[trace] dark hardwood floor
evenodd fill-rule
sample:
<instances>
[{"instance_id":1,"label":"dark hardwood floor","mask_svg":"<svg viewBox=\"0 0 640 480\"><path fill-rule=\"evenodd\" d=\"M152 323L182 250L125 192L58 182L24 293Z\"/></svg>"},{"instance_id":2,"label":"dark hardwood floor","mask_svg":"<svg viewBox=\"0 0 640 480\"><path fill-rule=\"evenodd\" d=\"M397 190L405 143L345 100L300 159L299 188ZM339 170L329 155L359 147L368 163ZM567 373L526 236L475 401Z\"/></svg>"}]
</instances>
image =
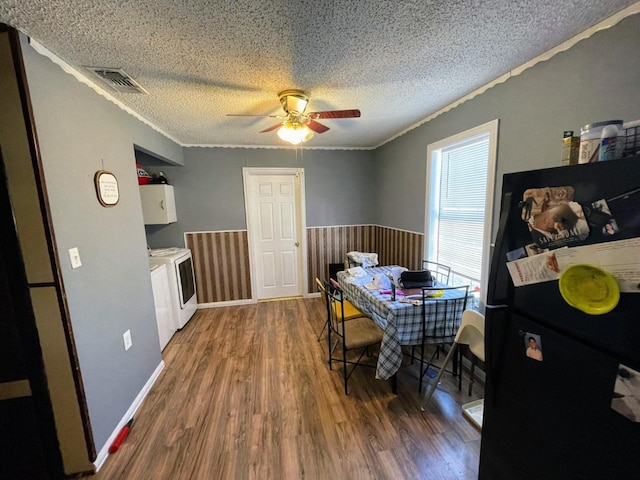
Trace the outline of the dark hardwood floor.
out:
<instances>
[{"instance_id":1,"label":"dark hardwood floor","mask_svg":"<svg viewBox=\"0 0 640 480\"><path fill-rule=\"evenodd\" d=\"M375 379L374 369L358 368L349 381L350 395L345 397L340 369L329 370L326 361L326 342L316 340L326 314L323 300L314 298L265 302L252 305L199 310L183 330L175 334L163 353L166 366L137 413L130 434L118 451L109 457L99 472L87 480L272 479L395 479L476 479L478 470L480 433L461 413L461 404L483 396L483 383L476 381L473 397L467 396L466 381L459 393L456 380L448 373L425 412L421 411L417 388L417 367L404 366L398 375L398 395L392 394L389 382Z\"/></svg>"}]
</instances>

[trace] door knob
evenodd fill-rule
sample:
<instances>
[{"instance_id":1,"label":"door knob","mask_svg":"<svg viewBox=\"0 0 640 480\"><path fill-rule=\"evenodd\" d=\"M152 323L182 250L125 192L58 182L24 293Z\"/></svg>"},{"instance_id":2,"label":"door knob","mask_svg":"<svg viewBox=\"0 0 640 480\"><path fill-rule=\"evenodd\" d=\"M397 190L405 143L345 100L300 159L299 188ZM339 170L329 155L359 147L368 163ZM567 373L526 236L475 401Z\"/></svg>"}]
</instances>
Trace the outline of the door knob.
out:
<instances>
[{"instance_id":1,"label":"door knob","mask_svg":"<svg viewBox=\"0 0 640 480\"><path fill-rule=\"evenodd\" d=\"M300 246L299 242L295 242L295 246L298 247Z\"/></svg>"}]
</instances>

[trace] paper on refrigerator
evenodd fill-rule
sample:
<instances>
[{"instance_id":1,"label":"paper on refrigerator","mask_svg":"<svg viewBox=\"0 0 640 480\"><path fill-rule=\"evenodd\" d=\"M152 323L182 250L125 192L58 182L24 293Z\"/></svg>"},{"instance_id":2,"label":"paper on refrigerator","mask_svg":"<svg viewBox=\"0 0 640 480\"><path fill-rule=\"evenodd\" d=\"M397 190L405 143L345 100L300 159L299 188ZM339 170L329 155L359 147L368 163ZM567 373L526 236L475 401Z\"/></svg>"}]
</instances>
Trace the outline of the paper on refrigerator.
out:
<instances>
[{"instance_id":1,"label":"paper on refrigerator","mask_svg":"<svg viewBox=\"0 0 640 480\"><path fill-rule=\"evenodd\" d=\"M565 247L553 251L541 253L537 255L516 260L507 263L507 268L516 287L549 281L557 280L561 272L557 259L556 253L561 251L569 249Z\"/></svg>"},{"instance_id":2,"label":"paper on refrigerator","mask_svg":"<svg viewBox=\"0 0 640 480\"><path fill-rule=\"evenodd\" d=\"M607 242L577 247L567 247L547 252L506 263L515 287L559 279L561 273L568 267L575 264L589 264L597 266L611 274L616 280L622 293L640 293L640 237L624 240Z\"/></svg>"},{"instance_id":3,"label":"paper on refrigerator","mask_svg":"<svg viewBox=\"0 0 640 480\"><path fill-rule=\"evenodd\" d=\"M622 293L640 293L640 238L621 240L564 249L556 254L561 272L570 265L579 264L590 264L598 266L610 274L616 279Z\"/></svg>"}]
</instances>

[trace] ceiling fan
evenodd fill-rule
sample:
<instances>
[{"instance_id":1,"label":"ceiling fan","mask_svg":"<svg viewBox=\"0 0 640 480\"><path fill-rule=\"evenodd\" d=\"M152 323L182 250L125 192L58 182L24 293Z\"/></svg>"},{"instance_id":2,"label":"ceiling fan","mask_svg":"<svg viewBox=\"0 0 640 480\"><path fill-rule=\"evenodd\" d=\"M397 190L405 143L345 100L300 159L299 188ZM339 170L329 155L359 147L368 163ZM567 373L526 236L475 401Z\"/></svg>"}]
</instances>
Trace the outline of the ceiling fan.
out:
<instances>
[{"instance_id":1,"label":"ceiling fan","mask_svg":"<svg viewBox=\"0 0 640 480\"><path fill-rule=\"evenodd\" d=\"M330 128L315 120L320 119L355 118L360 117L361 113L358 109L311 112L305 112L310 98L301 90L293 89L282 90L278 95L281 104L284 111L284 115L253 115L227 114L230 116L262 116L279 119L279 122L261 131L260 133L269 132L278 129L278 136L289 143L296 144L307 141L313 137L314 133L322 134Z\"/></svg>"}]
</instances>

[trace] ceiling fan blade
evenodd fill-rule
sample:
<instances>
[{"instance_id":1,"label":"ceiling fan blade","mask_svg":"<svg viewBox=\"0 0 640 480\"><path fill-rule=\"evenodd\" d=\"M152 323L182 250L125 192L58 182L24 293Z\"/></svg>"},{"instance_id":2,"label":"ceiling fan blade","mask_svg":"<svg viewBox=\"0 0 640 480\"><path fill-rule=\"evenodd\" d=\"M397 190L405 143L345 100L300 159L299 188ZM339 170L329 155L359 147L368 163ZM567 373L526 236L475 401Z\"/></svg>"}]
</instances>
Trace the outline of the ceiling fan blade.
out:
<instances>
[{"instance_id":1,"label":"ceiling fan blade","mask_svg":"<svg viewBox=\"0 0 640 480\"><path fill-rule=\"evenodd\" d=\"M259 132L259 133L263 133L272 131L282 126L282 123L278 123L276 124L271 126Z\"/></svg>"},{"instance_id":2,"label":"ceiling fan blade","mask_svg":"<svg viewBox=\"0 0 640 480\"><path fill-rule=\"evenodd\" d=\"M352 109L348 110L340 110L317 112L312 112L308 115L314 118L326 119L347 118L356 118L361 116L361 113L359 109Z\"/></svg>"},{"instance_id":3,"label":"ceiling fan blade","mask_svg":"<svg viewBox=\"0 0 640 480\"><path fill-rule=\"evenodd\" d=\"M249 114L226 114L226 116L230 116L247 117L262 117L275 118L279 118L282 116L274 115L267 115Z\"/></svg>"},{"instance_id":4,"label":"ceiling fan blade","mask_svg":"<svg viewBox=\"0 0 640 480\"><path fill-rule=\"evenodd\" d=\"M329 130L329 128L322 124L314 120L310 120L307 124L308 127L315 132L320 134L325 132Z\"/></svg>"}]
</instances>

